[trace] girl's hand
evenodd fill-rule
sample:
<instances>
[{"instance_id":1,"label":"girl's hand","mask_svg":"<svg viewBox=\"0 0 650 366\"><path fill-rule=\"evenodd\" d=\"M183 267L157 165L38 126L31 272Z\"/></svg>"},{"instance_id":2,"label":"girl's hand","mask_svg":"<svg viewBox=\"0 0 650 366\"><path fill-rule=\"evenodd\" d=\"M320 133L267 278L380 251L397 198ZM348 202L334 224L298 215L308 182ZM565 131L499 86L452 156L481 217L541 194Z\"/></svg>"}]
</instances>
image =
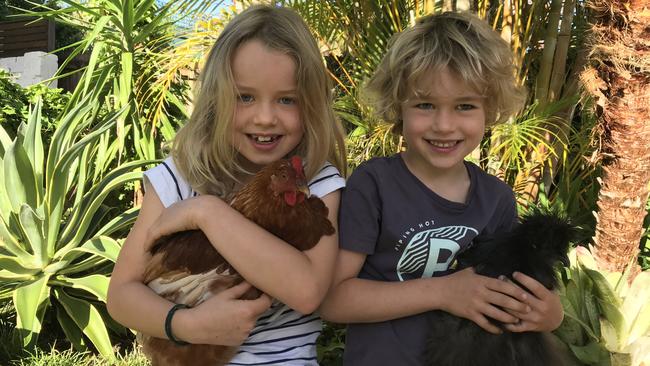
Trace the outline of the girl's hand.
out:
<instances>
[{"instance_id":1,"label":"girl's hand","mask_svg":"<svg viewBox=\"0 0 650 366\"><path fill-rule=\"evenodd\" d=\"M444 277L449 281L445 287L446 293L442 295L445 300L441 309L457 316L471 320L488 332L496 334L502 333L501 329L490 322L487 316L503 323L517 323L519 319L511 314L522 314L531 311L524 302L526 292L511 283L488 277L475 274L473 268L468 268Z\"/></svg>"},{"instance_id":2,"label":"girl's hand","mask_svg":"<svg viewBox=\"0 0 650 366\"><path fill-rule=\"evenodd\" d=\"M254 300L239 300L241 296L253 286L248 283L243 282L210 298L196 307L191 309L179 310L176 314L172 327L175 337L196 344L209 344L231 346L239 346L246 340L256 323L257 318L271 306L271 298L265 294ZM180 317L177 322L176 316Z\"/></svg>"},{"instance_id":3,"label":"girl's hand","mask_svg":"<svg viewBox=\"0 0 650 366\"><path fill-rule=\"evenodd\" d=\"M204 213L210 205L218 204L221 200L214 196L205 195L190 198L177 202L162 210L161 214L157 218L149 228L146 236L146 240L144 244L144 250L148 251L157 239L167 235L182 231L200 229L199 225L200 215Z\"/></svg>"},{"instance_id":4,"label":"girl's hand","mask_svg":"<svg viewBox=\"0 0 650 366\"><path fill-rule=\"evenodd\" d=\"M530 307L531 311L525 312L510 310L508 312L521 320L517 323L506 324L505 328L510 331L514 332L537 331L551 331L557 328L562 322L564 314L559 295L556 292L549 290L536 280L520 272L514 272L513 278L526 288L529 292L523 301Z\"/></svg>"}]
</instances>

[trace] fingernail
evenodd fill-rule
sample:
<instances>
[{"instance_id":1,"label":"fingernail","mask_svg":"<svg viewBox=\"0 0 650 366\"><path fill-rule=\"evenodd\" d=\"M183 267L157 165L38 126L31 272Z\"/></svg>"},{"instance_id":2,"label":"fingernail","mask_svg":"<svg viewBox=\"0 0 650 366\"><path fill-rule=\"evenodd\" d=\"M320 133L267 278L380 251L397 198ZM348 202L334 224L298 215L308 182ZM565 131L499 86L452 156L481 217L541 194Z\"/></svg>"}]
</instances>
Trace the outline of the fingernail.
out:
<instances>
[{"instance_id":1,"label":"fingernail","mask_svg":"<svg viewBox=\"0 0 650 366\"><path fill-rule=\"evenodd\" d=\"M506 279L507 278L503 275L501 275L497 278L500 280L505 281Z\"/></svg>"}]
</instances>

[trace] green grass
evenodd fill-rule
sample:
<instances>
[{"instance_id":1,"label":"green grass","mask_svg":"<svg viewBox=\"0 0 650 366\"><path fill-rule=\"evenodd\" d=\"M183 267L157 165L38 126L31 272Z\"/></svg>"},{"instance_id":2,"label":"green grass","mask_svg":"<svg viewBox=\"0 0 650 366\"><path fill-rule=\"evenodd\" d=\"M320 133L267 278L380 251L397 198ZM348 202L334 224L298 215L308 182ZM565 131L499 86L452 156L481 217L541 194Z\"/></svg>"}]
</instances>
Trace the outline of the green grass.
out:
<instances>
[{"instance_id":1,"label":"green grass","mask_svg":"<svg viewBox=\"0 0 650 366\"><path fill-rule=\"evenodd\" d=\"M98 356L92 354L88 352L79 352L72 350L61 351L53 349L49 351L38 350L33 354L27 357L12 362L10 366L146 366L150 364L146 359L143 354L136 350L123 356L119 356L116 362L110 362Z\"/></svg>"},{"instance_id":2,"label":"green grass","mask_svg":"<svg viewBox=\"0 0 650 366\"><path fill-rule=\"evenodd\" d=\"M123 345L123 351L119 352L115 362L110 362L97 355L90 352L80 352L72 349L69 343L61 339L62 335L54 330L47 332L42 332L36 349L31 351L24 350L20 341L15 335L15 312L12 308L10 302L0 304L0 366L146 366L150 364L135 345L129 344ZM47 322L43 329L48 329Z\"/></svg>"}]
</instances>

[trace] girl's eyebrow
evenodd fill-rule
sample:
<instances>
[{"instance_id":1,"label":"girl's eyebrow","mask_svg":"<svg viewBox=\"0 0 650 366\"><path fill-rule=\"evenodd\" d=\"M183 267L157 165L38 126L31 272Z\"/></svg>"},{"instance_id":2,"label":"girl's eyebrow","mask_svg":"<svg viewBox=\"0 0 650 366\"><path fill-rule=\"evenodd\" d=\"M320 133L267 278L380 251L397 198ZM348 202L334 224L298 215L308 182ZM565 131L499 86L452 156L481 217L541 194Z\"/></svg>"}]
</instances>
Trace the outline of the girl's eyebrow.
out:
<instances>
[{"instance_id":1,"label":"girl's eyebrow","mask_svg":"<svg viewBox=\"0 0 650 366\"><path fill-rule=\"evenodd\" d=\"M235 89L238 91L254 91L258 90L254 87L241 85L235 85ZM297 89L288 89L286 90L280 90L274 91L278 94L295 94L297 93Z\"/></svg>"}]
</instances>

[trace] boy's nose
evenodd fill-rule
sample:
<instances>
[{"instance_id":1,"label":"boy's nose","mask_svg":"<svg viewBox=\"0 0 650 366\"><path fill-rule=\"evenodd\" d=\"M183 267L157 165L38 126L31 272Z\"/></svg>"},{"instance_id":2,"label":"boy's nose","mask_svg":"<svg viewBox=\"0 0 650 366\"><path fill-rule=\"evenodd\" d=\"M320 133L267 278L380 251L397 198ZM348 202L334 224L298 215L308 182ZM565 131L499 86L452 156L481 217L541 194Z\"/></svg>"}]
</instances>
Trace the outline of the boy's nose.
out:
<instances>
[{"instance_id":1,"label":"boy's nose","mask_svg":"<svg viewBox=\"0 0 650 366\"><path fill-rule=\"evenodd\" d=\"M275 125L277 122L277 118L273 106L268 103L259 103L254 118L254 123L258 125Z\"/></svg>"},{"instance_id":2,"label":"boy's nose","mask_svg":"<svg viewBox=\"0 0 650 366\"><path fill-rule=\"evenodd\" d=\"M453 113L440 109L434 115L434 119L431 127L435 131L441 133L451 132L455 129L455 124L453 118Z\"/></svg>"}]
</instances>

